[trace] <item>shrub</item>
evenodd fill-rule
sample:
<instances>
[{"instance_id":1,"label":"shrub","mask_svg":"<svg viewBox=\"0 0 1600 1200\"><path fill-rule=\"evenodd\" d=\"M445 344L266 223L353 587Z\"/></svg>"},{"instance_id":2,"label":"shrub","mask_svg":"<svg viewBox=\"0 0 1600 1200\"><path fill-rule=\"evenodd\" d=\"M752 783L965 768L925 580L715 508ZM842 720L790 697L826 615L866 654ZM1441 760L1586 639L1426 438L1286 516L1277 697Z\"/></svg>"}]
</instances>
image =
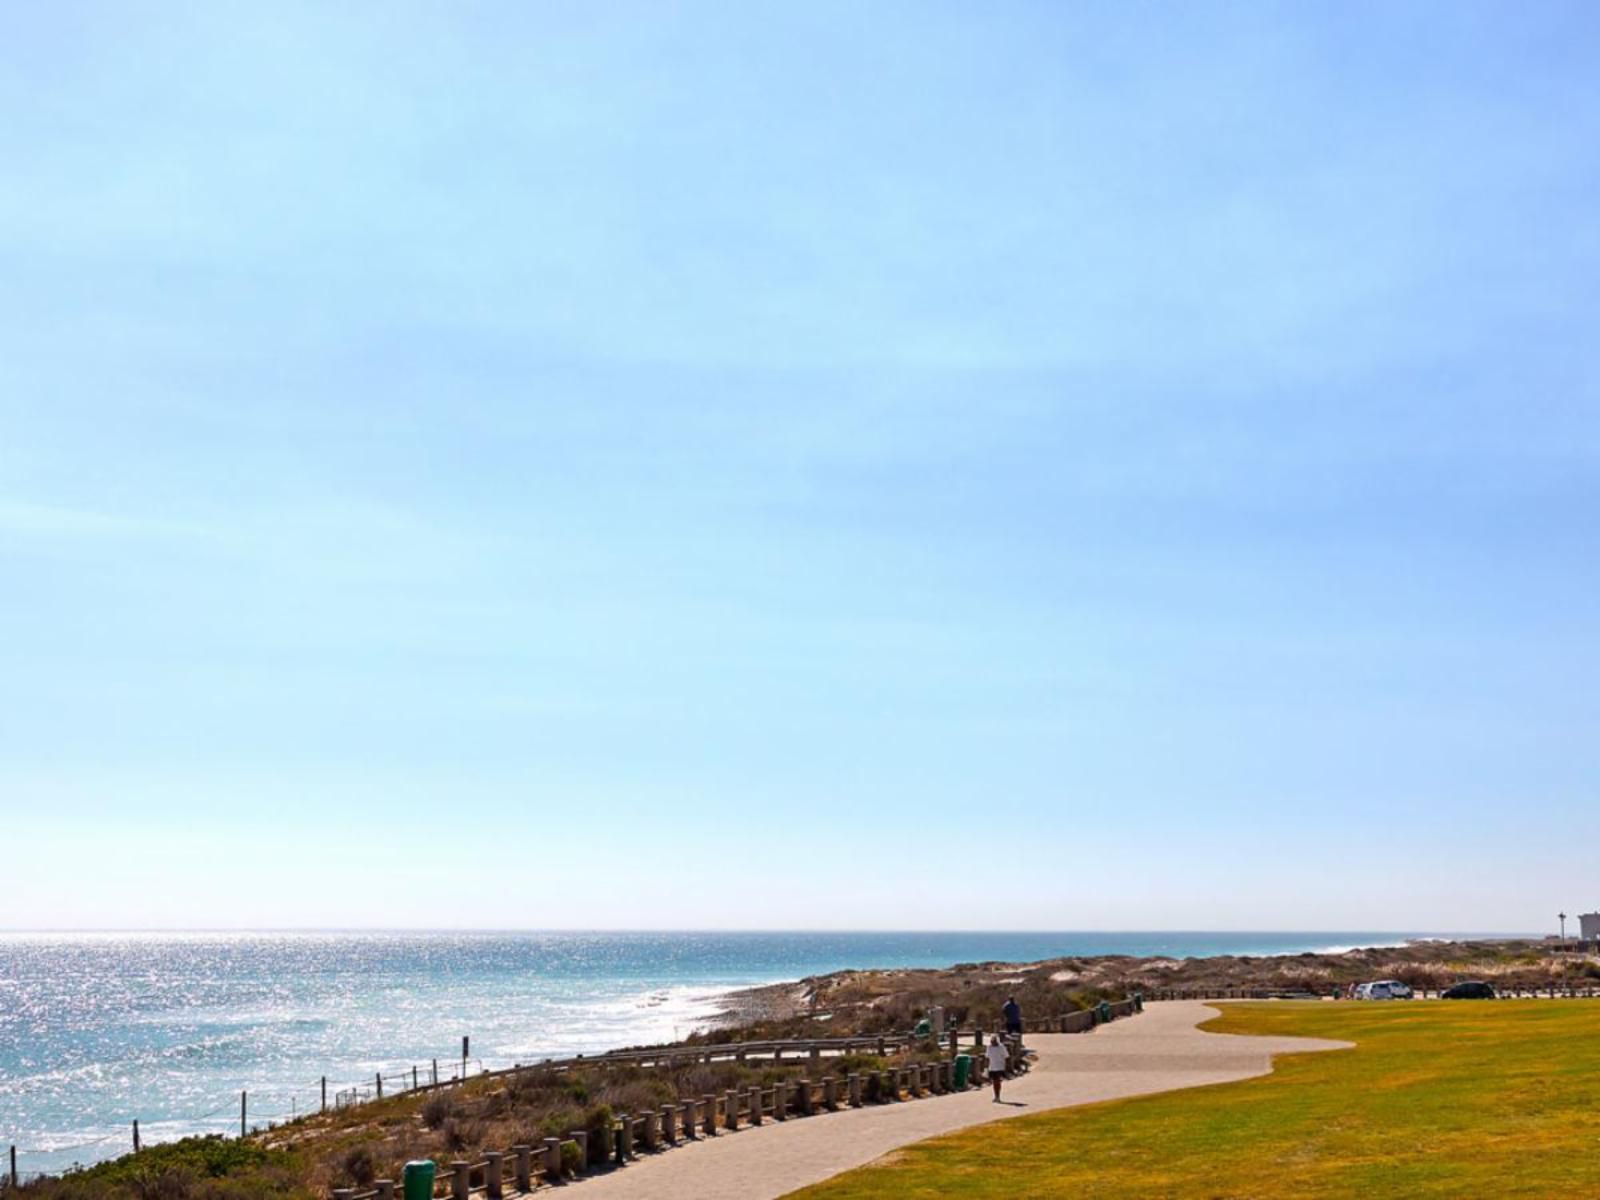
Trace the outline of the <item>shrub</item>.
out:
<instances>
[{"instance_id":1,"label":"shrub","mask_svg":"<svg viewBox=\"0 0 1600 1200\"><path fill-rule=\"evenodd\" d=\"M609 1156L611 1148L615 1115L609 1105L602 1103L590 1108L584 1116L582 1128L588 1132L588 1160L591 1165L603 1164Z\"/></svg>"},{"instance_id":2,"label":"shrub","mask_svg":"<svg viewBox=\"0 0 1600 1200\"><path fill-rule=\"evenodd\" d=\"M345 1174L357 1186L367 1186L373 1182L377 1174L377 1164L371 1148L366 1145L358 1145L346 1152L342 1163Z\"/></svg>"},{"instance_id":3,"label":"shrub","mask_svg":"<svg viewBox=\"0 0 1600 1200\"><path fill-rule=\"evenodd\" d=\"M446 1120L442 1130L446 1148L452 1152L462 1152L476 1147L481 1144L484 1136L484 1127L482 1122L451 1117Z\"/></svg>"},{"instance_id":4,"label":"shrub","mask_svg":"<svg viewBox=\"0 0 1600 1200\"><path fill-rule=\"evenodd\" d=\"M448 1120L454 1115L456 1106L452 1097L445 1093L441 1092L432 1096L422 1105L421 1112L422 1121L426 1128L437 1130L443 1128Z\"/></svg>"},{"instance_id":5,"label":"shrub","mask_svg":"<svg viewBox=\"0 0 1600 1200\"><path fill-rule=\"evenodd\" d=\"M582 1152L578 1144L572 1141L562 1142L560 1149L561 1170L564 1176L571 1176L577 1173L583 1165L581 1161Z\"/></svg>"}]
</instances>

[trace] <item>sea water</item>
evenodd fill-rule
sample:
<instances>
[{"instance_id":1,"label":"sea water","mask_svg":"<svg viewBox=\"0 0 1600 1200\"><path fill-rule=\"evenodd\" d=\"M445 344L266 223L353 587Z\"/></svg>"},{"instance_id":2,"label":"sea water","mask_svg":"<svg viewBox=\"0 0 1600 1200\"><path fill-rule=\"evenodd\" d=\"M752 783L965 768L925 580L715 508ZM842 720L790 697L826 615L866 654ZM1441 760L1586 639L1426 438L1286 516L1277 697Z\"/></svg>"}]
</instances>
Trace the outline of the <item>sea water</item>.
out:
<instances>
[{"instance_id":1,"label":"sea water","mask_svg":"<svg viewBox=\"0 0 1600 1200\"><path fill-rule=\"evenodd\" d=\"M390 1088L431 1077L435 1059L444 1079L460 1071L464 1036L470 1072L683 1037L721 1011L718 996L734 988L857 967L939 967L974 961L1029 961L1064 955L1153 955L1276 954L1361 945L1394 945L1416 935L1390 932L1256 933L447 933L0 933L0 1156L14 1142L22 1171L54 1172L127 1152L135 1118L147 1143L205 1132L237 1132L242 1090L251 1126L315 1110L326 1075L330 1104L346 1089L373 1089L381 1072Z\"/></svg>"}]
</instances>

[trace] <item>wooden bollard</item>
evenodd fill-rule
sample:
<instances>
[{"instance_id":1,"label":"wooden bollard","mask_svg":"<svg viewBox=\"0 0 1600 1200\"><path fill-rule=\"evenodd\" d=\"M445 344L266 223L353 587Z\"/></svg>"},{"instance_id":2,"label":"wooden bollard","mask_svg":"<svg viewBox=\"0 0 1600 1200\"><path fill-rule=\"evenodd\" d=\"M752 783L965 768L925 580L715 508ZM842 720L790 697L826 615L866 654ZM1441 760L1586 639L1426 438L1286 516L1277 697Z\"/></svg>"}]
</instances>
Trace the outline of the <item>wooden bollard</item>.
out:
<instances>
[{"instance_id":1,"label":"wooden bollard","mask_svg":"<svg viewBox=\"0 0 1600 1200\"><path fill-rule=\"evenodd\" d=\"M615 1161L620 1165L626 1162L628 1158L632 1157L632 1120L630 1114L620 1114L615 1133Z\"/></svg>"},{"instance_id":2,"label":"wooden bollard","mask_svg":"<svg viewBox=\"0 0 1600 1200\"><path fill-rule=\"evenodd\" d=\"M503 1154L499 1152L486 1152L485 1185L485 1194L488 1200L503 1200L504 1193L502 1169Z\"/></svg>"},{"instance_id":3,"label":"wooden bollard","mask_svg":"<svg viewBox=\"0 0 1600 1200\"><path fill-rule=\"evenodd\" d=\"M798 1080L796 1084L799 1101L799 1110L802 1115L808 1116L813 1115L814 1110L811 1079L808 1077Z\"/></svg>"},{"instance_id":4,"label":"wooden bollard","mask_svg":"<svg viewBox=\"0 0 1600 1200\"><path fill-rule=\"evenodd\" d=\"M471 1164L465 1161L453 1161L451 1165L452 1177L451 1181L452 1189L452 1197L456 1200L469 1200Z\"/></svg>"},{"instance_id":5,"label":"wooden bollard","mask_svg":"<svg viewBox=\"0 0 1600 1200\"><path fill-rule=\"evenodd\" d=\"M531 1157L531 1146L526 1144L514 1145L512 1150L515 1160L514 1170L516 1185L519 1191L525 1193L531 1190L532 1186Z\"/></svg>"},{"instance_id":6,"label":"wooden bollard","mask_svg":"<svg viewBox=\"0 0 1600 1200\"><path fill-rule=\"evenodd\" d=\"M738 1113L739 1105L737 1091L730 1089L725 1096L724 1105L725 1127L730 1131L736 1131L738 1127Z\"/></svg>"},{"instance_id":7,"label":"wooden bollard","mask_svg":"<svg viewBox=\"0 0 1600 1200\"><path fill-rule=\"evenodd\" d=\"M714 1095L708 1094L702 1097L702 1103L703 1129L706 1137L711 1137L715 1135L717 1128L717 1102Z\"/></svg>"},{"instance_id":8,"label":"wooden bollard","mask_svg":"<svg viewBox=\"0 0 1600 1200\"><path fill-rule=\"evenodd\" d=\"M375 1192L375 1200L394 1200L394 1182L390 1180L376 1180L374 1184Z\"/></svg>"},{"instance_id":9,"label":"wooden bollard","mask_svg":"<svg viewBox=\"0 0 1600 1200\"><path fill-rule=\"evenodd\" d=\"M545 1137L541 1143L541 1152L546 1182L554 1183L562 1179L562 1170L561 1151L562 1139L555 1137Z\"/></svg>"},{"instance_id":10,"label":"wooden bollard","mask_svg":"<svg viewBox=\"0 0 1600 1200\"><path fill-rule=\"evenodd\" d=\"M822 1080L822 1101L824 1108L830 1111L836 1110L838 1106L837 1099L837 1081L835 1076L829 1075Z\"/></svg>"},{"instance_id":11,"label":"wooden bollard","mask_svg":"<svg viewBox=\"0 0 1600 1200\"><path fill-rule=\"evenodd\" d=\"M677 1141L676 1130L676 1109L671 1105L664 1105L660 1111L661 1126L663 1139L668 1146L675 1145Z\"/></svg>"},{"instance_id":12,"label":"wooden bollard","mask_svg":"<svg viewBox=\"0 0 1600 1200\"><path fill-rule=\"evenodd\" d=\"M862 1079L860 1073L848 1073L847 1080L849 1103L852 1108L858 1108L862 1106Z\"/></svg>"},{"instance_id":13,"label":"wooden bollard","mask_svg":"<svg viewBox=\"0 0 1600 1200\"><path fill-rule=\"evenodd\" d=\"M647 1151L654 1152L660 1148L659 1131L658 1123L659 1113L653 1109L647 1109L642 1115L642 1129L644 1145Z\"/></svg>"},{"instance_id":14,"label":"wooden bollard","mask_svg":"<svg viewBox=\"0 0 1600 1200\"><path fill-rule=\"evenodd\" d=\"M688 1100L682 1106L683 1129L684 1137L688 1140L694 1140L699 1136L698 1113L698 1101Z\"/></svg>"},{"instance_id":15,"label":"wooden bollard","mask_svg":"<svg viewBox=\"0 0 1600 1200\"><path fill-rule=\"evenodd\" d=\"M788 1108L787 1083L781 1079L773 1083L773 1094L772 1113L775 1119L781 1121L788 1120Z\"/></svg>"},{"instance_id":16,"label":"wooden bollard","mask_svg":"<svg viewBox=\"0 0 1600 1200\"><path fill-rule=\"evenodd\" d=\"M762 1118L762 1094L759 1086L752 1085L747 1092L749 1115L749 1123L752 1127L759 1126L763 1123Z\"/></svg>"}]
</instances>

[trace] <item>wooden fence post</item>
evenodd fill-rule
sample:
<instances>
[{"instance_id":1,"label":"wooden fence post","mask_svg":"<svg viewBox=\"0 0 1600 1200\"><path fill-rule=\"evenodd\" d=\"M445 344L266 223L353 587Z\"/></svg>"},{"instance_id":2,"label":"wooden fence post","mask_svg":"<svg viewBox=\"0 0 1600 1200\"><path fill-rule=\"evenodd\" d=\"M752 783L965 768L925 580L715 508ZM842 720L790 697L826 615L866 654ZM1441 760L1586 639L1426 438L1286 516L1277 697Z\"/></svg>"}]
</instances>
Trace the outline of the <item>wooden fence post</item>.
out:
<instances>
[{"instance_id":1,"label":"wooden fence post","mask_svg":"<svg viewBox=\"0 0 1600 1200\"><path fill-rule=\"evenodd\" d=\"M532 1184L531 1159L531 1146L527 1144L520 1144L512 1147L512 1151L515 1157L515 1165L514 1169L516 1185L519 1192L525 1193L531 1190Z\"/></svg>"},{"instance_id":2,"label":"wooden fence post","mask_svg":"<svg viewBox=\"0 0 1600 1200\"><path fill-rule=\"evenodd\" d=\"M774 1118L783 1122L788 1116L788 1110L787 1083L782 1080L776 1080L773 1085L773 1101L772 1110Z\"/></svg>"},{"instance_id":3,"label":"wooden fence post","mask_svg":"<svg viewBox=\"0 0 1600 1200\"><path fill-rule=\"evenodd\" d=\"M715 1137L717 1124L716 1118L717 1108L717 1101L715 1095L707 1094L702 1097L701 1102L704 1134L708 1137Z\"/></svg>"},{"instance_id":4,"label":"wooden fence post","mask_svg":"<svg viewBox=\"0 0 1600 1200\"><path fill-rule=\"evenodd\" d=\"M503 1189L502 1165L503 1155L499 1152L485 1152L486 1165L485 1172L485 1193L488 1200L503 1200Z\"/></svg>"},{"instance_id":5,"label":"wooden fence post","mask_svg":"<svg viewBox=\"0 0 1600 1200\"><path fill-rule=\"evenodd\" d=\"M862 1104L862 1083L860 1073L848 1073L847 1080L849 1103L852 1108L859 1108Z\"/></svg>"},{"instance_id":6,"label":"wooden fence post","mask_svg":"<svg viewBox=\"0 0 1600 1200\"><path fill-rule=\"evenodd\" d=\"M465 1161L453 1161L451 1165L452 1175L452 1194L453 1200L469 1200L469 1192L471 1164Z\"/></svg>"},{"instance_id":7,"label":"wooden fence post","mask_svg":"<svg viewBox=\"0 0 1600 1200\"><path fill-rule=\"evenodd\" d=\"M327 1109L327 1078L325 1075L321 1077L321 1110L324 1114Z\"/></svg>"},{"instance_id":8,"label":"wooden fence post","mask_svg":"<svg viewBox=\"0 0 1600 1200\"><path fill-rule=\"evenodd\" d=\"M832 1111L837 1110L837 1084L836 1077L830 1074L824 1077L822 1085L823 1089L822 1102L825 1109Z\"/></svg>"},{"instance_id":9,"label":"wooden fence post","mask_svg":"<svg viewBox=\"0 0 1600 1200\"><path fill-rule=\"evenodd\" d=\"M738 1127L738 1111L739 1107L737 1091L730 1089L725 1096L725 1127L730 1131L736 1131Z\"/></svg>"},{"instance_id":10,"label":"wooden fence post","mask_svg":"<svg viewBox=\"0 0 1600 1200\"><path fill-rule=\"evenodd\" d=\"M758 1085L752 1085L747 1092L749 1111L749 1124L753 1127L759 1126L763 1123L762 1114L762 1099L761 1090Z\"/></svg>"},{"instance_id":11,"label":"wooden fence post","mask_svg":"<svg viewBox=\"0 0 1600 1200\"><path fill-rule=\"evenodd\" d=\"M589 1131L585 1129L569 1131L568 1139L574 1141L579 1147L577 1174L587 1173L590 1163L588 1137L589 1139Z\"/></svg>"},{"instance_id":12,"label":"wooden fence post","mask_svg":"<svg viewBox=\"0 0 1600 1200\"><path fill-rule=\"evenodd\" d=\"M553 1183L558 1182L562 1177L561 1147L562 1139L555 1137L547 1137L542 1140L542 1155L546 1182Z\"/></svg>"},{"instance_id":13,"label":"wooden fence post","mask_svg":"<svg viewBox=\"0 0 1600 1200\"><path fill-rule=\"evenodd\" d=\"M394 1200L394 1182L390 1180L378 1180L373 1183L376 1190L375 1200Z\"/></svg>"},{"instance_id":14,"label":"wooden fence post","mask_svg":"<svg viewBox=\"0 0 1600 1200\"><path fill-rule=\"evenodd\" d=\"M616 1137L616 1161L620 1165L633 1156L632 1136L633 1132L631 1115L625 1113L618 1116L619 1125Z\"/></svg>"},{"instance_id":15,"label":"wooden fence post","mask_svg":"<svg viewBox=\"0 0 1600 1200\"><path fill-rule=\"evenodd\" d=\"M803 1115L808 1116L813 1115L814 1109L812 1090L812 1082L810 1077L799 1079L798 1084L800 1099L800 1109Z\"/></svg>"}]
</instances>

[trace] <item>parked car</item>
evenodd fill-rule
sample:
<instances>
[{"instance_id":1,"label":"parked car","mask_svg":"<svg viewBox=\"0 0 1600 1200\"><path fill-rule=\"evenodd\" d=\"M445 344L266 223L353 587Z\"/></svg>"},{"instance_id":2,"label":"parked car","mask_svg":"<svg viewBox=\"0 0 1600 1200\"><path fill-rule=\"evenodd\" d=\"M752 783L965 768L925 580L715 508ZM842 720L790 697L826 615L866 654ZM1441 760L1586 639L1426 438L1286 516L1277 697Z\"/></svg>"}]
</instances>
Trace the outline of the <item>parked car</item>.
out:
<instances>
[{"instance_id":1,"label":"parked car","mask_svg":"<svg viewBox=\"0 0 1600 1200\"><path fill-rule=\"evenodd\" d=\"M1364 983L1357 986L1354 995L1354 999L1365 1000L1409 999L1412 995L1412 989L1401 981L1393 980L1383 980Z\"/></svg>"},{"instance_id":2,"label":"parked car","mask_svg":"<svg viewBox=\"0 0 1600 1200\"><path fill-rule=\"evenodd\" d=\"M1493 986L1484 981L1464 981L1451 986L1442 993L1442 999L1495 999L1497 994Z\"/></svg>"}]
</instances>

